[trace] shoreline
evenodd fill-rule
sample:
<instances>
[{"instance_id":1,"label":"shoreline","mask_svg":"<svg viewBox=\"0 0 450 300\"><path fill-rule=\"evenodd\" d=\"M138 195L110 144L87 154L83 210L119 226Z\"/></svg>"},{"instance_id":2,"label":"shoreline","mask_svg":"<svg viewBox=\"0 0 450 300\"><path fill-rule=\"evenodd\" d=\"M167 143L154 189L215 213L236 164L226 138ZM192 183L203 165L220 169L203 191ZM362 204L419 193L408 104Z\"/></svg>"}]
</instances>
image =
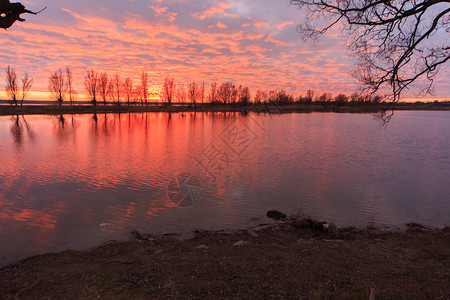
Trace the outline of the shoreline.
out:
<instances>
[{"instance_id":1,"label":"shoreline","mask_svg":"<svg viewBox=\"0 0 450 300\"><path fill-rule=\"evenodd\" d=\"M170 113L185 112L246 112L277 113L300 113L323 112L348 113L378 113L382 111L381 107L373 105L354 106L350 105L337 106L329 105L312 104L308 105L304 104L274 105L266 105L262 104L250 107L235 105L210 105L212 104L185 105L170 106L164 105L151 105L147 106L133 105L129 106L125 104L120 106L114 105L99 105L95 106L89 105L26 105L20 106L4 105L0 105L0 116L5 115L54 115L77 114L93 114L118 113L166 112ZM431 103L425 103L417 104L413 103L411 104L397 104L394 109L396 111L413 110L442 111L450 111L450 105Z\"/></svg>"},{"instance_id":2,"label":"shoreline","mask_svg":"<svg viewBox=\"0 0 450 300\"><path fill-rule=\"evenodd\" d=\"M371 292L381 298L397 297L428 298L449 297L448 282L450 278L450 228L429 229L417 224L408 224L406 231L396 232L373 228L341 228L334 232L333 225L304 218L297 218L270 224L263 224L249 229L210 231L195 230L193 237L180 240L171 234L158 236L134 232L134 240L125 242L110 241L96 248L85 251L67 251L34 256L0 269L0 293L6 297L31 299L36 298L95 298L265 298L368 298Z\"/></svg>"}]
</instances>

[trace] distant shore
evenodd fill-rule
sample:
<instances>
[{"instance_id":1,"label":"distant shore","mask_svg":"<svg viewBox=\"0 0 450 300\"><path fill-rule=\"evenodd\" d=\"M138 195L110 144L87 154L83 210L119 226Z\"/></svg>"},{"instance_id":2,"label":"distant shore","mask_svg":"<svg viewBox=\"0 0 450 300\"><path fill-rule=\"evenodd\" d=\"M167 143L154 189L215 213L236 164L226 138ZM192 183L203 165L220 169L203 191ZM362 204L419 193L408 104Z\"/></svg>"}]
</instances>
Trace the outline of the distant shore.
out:
<instances>
[{"instance_id":1,"label":"distant shore","mask_svg":"<svg viewBox=\"0 0 450 300\"><path fill-rule=\"evenodd\" d=\"M7 298L35 299L40 298L56 299L67 298L104 298L108 299L127 298L174 298L178 299L195 298L290 298L322 299L326 298L369 299L369 295L382 299L425 299L446 299L450 297L448 282L450 275L449 261L450 255L450 228L428 229L417 224L409 224L406 232L393 232L385 228L378 229L334 228L335 233L330 232L331 222L326 230L305 218L269 224L264 224L250 229L234 231L195 231L195 237L185 240L174 239L172 235L156 236L134 232L134 241L122 242L111 241L93 250L80 252L76 251L67 251L36 256L0 269L0 294Z\"/></svg>"},{"instance_id":2,"label":"distant shore","mask_svg":"<svg viewBox=\"0 0 450 300\"><path fill-rule=\"evenodd\" d=\"M146 106L121 104L120 106L114 105L99 105L95 106L91 105L31 105L27 104L22 106L4 105L0 105L0 115L50 115L73 114L93 114L116 113L162 112L244 112L279 113L292 113L297 112L301 113L318 112L369 113L376 113L383 110L383 106L369 105L365 105L359 106L346 104L341 106L314 104L295 104L281 105L262 104L246 106L227 104L217 104L213 105L209 104L185 105L150 105ZM402 103L395 106L394 110L450 110L450 105L445 103L436 103Z\"/></svg>"}]
</instances>

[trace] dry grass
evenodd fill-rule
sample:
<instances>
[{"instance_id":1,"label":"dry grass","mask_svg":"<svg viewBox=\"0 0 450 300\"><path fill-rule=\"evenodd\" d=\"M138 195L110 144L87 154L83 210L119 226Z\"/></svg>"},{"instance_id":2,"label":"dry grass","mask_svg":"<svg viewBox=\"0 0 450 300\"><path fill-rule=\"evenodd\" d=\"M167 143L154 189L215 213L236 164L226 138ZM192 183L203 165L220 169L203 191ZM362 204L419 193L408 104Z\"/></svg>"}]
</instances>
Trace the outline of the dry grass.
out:
<instances>
[{"instance_id":1,"label":"dry grass","mask_svg":"<svg viewBox=\"0 0 450 300\"><path fill-rule=\"evenodd\" d=\"M34 257L0 270L0 293L3 298L35 299L42 298L59 299L92 298L121 299L175 298L240 298L255 299L259 298L326 299L368 299L372 288L376 299L446 299L450 297L448 286L450 275L450 229L430 230L414 226L403 233L389 233L372 230L340 229L340 240L331 239L325 232L307 226L303 227L293 226L288 221L277 225L255 228L251 233L246 230L229 233L221 232L198 232L195 238L182 241L147 235L137 235L136 241L121 243L110 243L92 251L80 252L71 251ZM232 245L241 240L247 241L246 245L238 247ZM205 244L207 248L196 248Z\"/></svg>"}]
</instances>

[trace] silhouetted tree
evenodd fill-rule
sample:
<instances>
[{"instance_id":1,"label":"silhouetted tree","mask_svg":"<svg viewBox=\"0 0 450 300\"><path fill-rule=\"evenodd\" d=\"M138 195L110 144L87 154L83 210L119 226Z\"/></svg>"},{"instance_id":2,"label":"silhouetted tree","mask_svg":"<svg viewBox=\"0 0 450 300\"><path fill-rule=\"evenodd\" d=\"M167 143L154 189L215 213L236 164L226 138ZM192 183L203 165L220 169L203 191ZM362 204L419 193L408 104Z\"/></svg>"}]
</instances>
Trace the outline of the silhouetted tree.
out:
<instances>
[{"instance_id":1,"label":"silhouetted tree","mask_svg":"<svg viewBox=\"0 0 450 300\"><path fill-rule=\"evenodd\" d=\"M18 79L15 70L8 65L6 69L6 79L5 90L14 105L15 104L17 107L18 93L19 95Z\"/></svg>"},{"instance_id":2,"label":"silhouetted tree","mask_svg":"<svg viewBox=\"0 0 450 300\"><path fill-rule=\"evenodd\" d=\"M103 100L104 104L105 106L108 95L109 89L109 80L108 76L106 72L102 72L98 77L98 87L99 93Z\"/></svg>"},{"instance_id":3,"label":"silhouetted tree","mask_svg":"<svg viewBox=\"0 0 450 300\"><path fill-rule=\"evenodd\" d=\"M232 105L235 105L238 98L238 91L235 85L233 83L231 86L231 89L230 102L234 104Z\"/></svg>"},{"instance_id":4,"label":"silhouetted tree","mask_svg":"<svg viewBox=\"0 0 450 300\"><path fill-rule=\"evenodd\" d=\"M110 101L113 102L115 101L115 88L113 80L113 78L112 77L109 81L107 90L107 94Z\"/></svg>"},{"instance_id":5,"label":"silhouetted tree","mask_svg":"<svg viewBox=\"0 0 450 300\"><path fill-rule=\"evenodd\" d=\"M195 107L197 99L197 98L199 95L199 91L198 84L195 83L195 81L191 83L190 83L188 87L188 92L191 103L195 104L194 105Z\"/></svg>"},{"instance_id":6,"label":"silhouetted tree","mask_svg":"<svg viewBox=\"0 0 450 300\"><path fill-rule=\"evenodd\" d=\"M294 102L294 98L292 94L290 95L285 92L287 91L281 90L279 91L275 91L274 96L274 97L271 101L279 105L285 105L290 104Z\"/></svg>"},{"instance_id":7,"label":"silhouetted tree","mask_svg":"<svg viewBox=\"0 0 450 300\"><path fill-rule=\"evenodd\" d=\"M269 90L268 93L268 101L266 102L276 102L277 100L277 94L278 94L276 90Z\"/></svg>"},{"instance_id":8,"label":"silhouetted tree","mask_svg":"<svg viewBox=\"0 0 450 300\"><path fill-rule=\"evenodd\" d=\"M131 78L129 77L127 77L124 82L124 88L125 94L127 101L128 105L131 105L131 100L133 96L133 82Z\"/></svg>"},{"instance_id":9,"label":"silhouetted tree","mask_svg":"<svg viewBox=\"0 0 450 300\"><path fill-rule=\"evenodd\" d=\"M148 99L149 95L148 88L148 73L145 71L144 70L141 74L141 82L140 86L141 90L141 97L142 101L144 101L147 106L148 104Z\"/></svg>"},{"instance_id":10,"label":"silhouetted tree","mask_svg":"<svg viewBox=\"0 0 450 300\"><path fill-rule=\"evenodd\" d=\"M362 98L360 94L358 93L353 93L350 97L350 101L352 105L356 104L360 104L362 100Z\"/></svg>"},{"instance_id":11,"label":"silhouetted tree","mask_svg":"<svg viewBox=\"0 0 450 300\"><path fill-rule=\"evenodd\" d=\"M218 92L218 97L222 103L226 104L227 103L234 103L236 100L237 95L237 91L235 86L233 83L229 82L225 82L219 87Z\"/></svg>"},{"instance_id":12,"label":"silhouetted tree","mask_svg":"<svg viewBox=\"0 0 450 300\"><path fill-rule=\"evenodd\" d=\"M204 103L205 95L205 82L202 82L200 86L199 87L199 97L201 101L202 105Z\"/></svg>"},{"instance_id":13,"label":"silhouetted tree","mask_svg":"<svg viewBox=\"0 0 450 300\"><path fill-rule=\"evenodd\" d=\"M186 102L186 93L184 85L177 85L179 86L175 87L177 101L182 103Z\"/></svg>"},{"instance_id":14,"label":"silhouetted tree","mask_svg":"<svg viewBox=\"0 0 450 300\"><path fill-rule=\"evenodd\" d=\"M335 104L335 105L339 106L343 106L344 104L348 102L348 97L344 94L339 94L334 98Z\"/></svg>"},{"instance_id":15,"label":"silhouetted tree","mask_svg":"<svg viewBox=\"0 0 450 300\"><path fill-rule=\"evenodd\" d=\"M69 100L71 104L72 105L73 105L73 101L76 94L76 92L73 87L73 77L72 72L69 66L67 66L66 69L67 88L67 91L69 95Z\"/></svg>"},{"instance_id":16,"label":"silhouetted tree","mask_svg":"<svg viewBox=\"0 0 450 300\"><path fill-rule=\"evenodd\" d=\"M332 95L329 93L323 92L325 93L322 93L319 97L318 95L317 101L323 104L324 103L328 101L331 101L332 99Z\"/></svg>"},{"instance_id":17,"label":"silhouetted tree","mask_svg":"<svg viewBox=\"0 0 450 300\"><path fill-rule=\"evenodd\" d=\"M84 82L85 89L90 99L94 106L97 104L97 97L99 90L99 86L98 73L93 70L88 70Z\"/></svg>"},{"instance_id":18,"label":"silhouetted tree","mask_svg":"<svg viewBox=\"0 0 450 300\"><path fill-rule=\"evenodd\" d=\"M137 85L133 90L133 98L134 98L136 102L141 102L142 107L143 106L143 102L142 91L141 85Z\"/></svg>"},{"instance_id":19,"label":"silhouetted tree","mask_svg":"<svg viewBox=\"0 0 450 300\"><path fill-rule=\"evenodd\" d=\"M306 96L306 103L308 104L312 103L312 102L314 98L315 93L314 90L308 90Z\"/></svg>"},{"instance_id":20,"label":"silhouetted tree","mask_svg":"<svg viewBox=\"0 0 450 300\"><path fill-rule=\"evenodd\" d=\"M21 81L22 81L22 85L21 102L21 106L23 106L23 102L26 97L27 97L28 93L31 88L33 84L33 78L26 73L25 73L22 78Z\"/></svg>"},{"instance_id":21,"label":"silhouetted tree","mask_svg":"<svg viewBox=\"0 0 450 300\"><path fill-rule=\"evenodd\" d=\"M257 90L254 101L256 104L265 103L268 101L268 95L266 91L261 90Z\"/></svg>"},{"instance_id":22,"label":"silhouetted tree","mask_svg":"<svg viewBox=\"0 0 450 300\"><path fill-rule=\"evenodd\" d=\"M52 72L49 78L49 89L52 95L57 101L60 105L61 105L64 99L64 93L66 92L67 88L66 82L65 78L61 69L57 70L59 71L53 72Z\"/></svg>"},{"instance_id":23,"label":"silhouetted tree","mask_svg":"<svg viewBox=\"0 0 450 300\"><path fill-rule=\"evenodd\" d=\"M114 97L117 102L117 105L120 105L120 101L122 97L123 84L119 74L115 74L115 75L112 80L112 84Z\"/></svg>"},{"instance_id":24,"label":"silhouetted tree","mask_svg":"<svg viewBox=\"0 0 450 300\"><path fill-rule=\"evenodd\" d=\"M450 24L449 19L450 9L448 0L419 0L415 1L405 0L363 0L291 0L291 3L305 9L308 13L308 20L324 18L328 21L328 25L318 30L316 24L307 23L299 25L298 29L304 38L313 38L325 33L333 26L340 23L345 34L350 48L359 59L353 75L366 86L365 91L372 95L384 87L389 87L391 91L391 99L394 103L398 101L403 91L419 78L428 79L429 83L422 91L430 92L435 77L440 66L450 59L448 39L431 39L435 34L450 32Z\"/></svg>"},{"instance_id":25,"label":"silhouetted tree","mask_svg":"<svg viewBox=\"0 0 450 300\"><path fill-rule=\"evenodd\" d=\"M213 83L211 83L210 93L208 97L208 99L210 103L216 103L218 102L217 87L217 83L215 82Z\"/></svg>"},{"instance_id":26,"label":"silhouetted tree","mask_svg":"<svg viewBox=\"0 0 450 300\"><path fill-rule=\"evenodd\" d=\"M172 78L166 77L164 80L163 86L163 90L161 94L162 96L163 101L167 102L170 105L173 99L175 90L175 86L174 79Z\"/></svg>"},{"instance_id":27,"label":"silhouetted tree","mask_svg":"<svg viewBox=\"0 0 450 300\"><path fill-rule=\"evenodd\" d=\"M241 105L246 105L251 101L251 97L249 88L247 87L245 87L239 86L238 91L238 96L239 100L238 100Z\"/></svg>"}]
</instances>

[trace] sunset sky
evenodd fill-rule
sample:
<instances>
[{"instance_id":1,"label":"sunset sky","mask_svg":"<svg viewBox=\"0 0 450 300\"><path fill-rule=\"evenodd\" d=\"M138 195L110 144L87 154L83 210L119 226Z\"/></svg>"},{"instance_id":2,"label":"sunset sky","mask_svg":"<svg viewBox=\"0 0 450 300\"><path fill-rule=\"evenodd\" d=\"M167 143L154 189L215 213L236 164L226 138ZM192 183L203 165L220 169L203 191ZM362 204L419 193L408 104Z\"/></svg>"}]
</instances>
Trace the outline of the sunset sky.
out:
<instances>
[{"instance_id":1,"label":"sunset sky","mask_svg":"<svg viewBox=\"0 0 450 300\"><path fill-rule=\"evenodd\" d=\"M305 94L308 89L335 94L343 92L349 94L357 90L358 84L349 74L353 66L352 55L345 48L345 39L336 28L317 43L302 41L296 31L296 25L304 20L304 14L286 0L190 0L81 0L77 1L59 0L21 1L28 9L36 11L46 6L46 10L37 16L24 14L25 22L17 22L7 31L0 32L1 61L0 90L4 87L5 69L8 64L16 70L20 77L26 71L35 79L30 99L47 98L49 72L70 66L74 74L75 88L80 94L84 94L83 81L87 68L112 75L119 73L122 78L132 76L136 84L142 70L148 71L153 91L158 92L165 76L174 77L177 84L187 84L192 81L209 83L230 81L250 87L254 95L257 89L283 89L296 95ZM450 73L447 66L436 79L434 98L450 98ZM417 91L411 91L403 96L407 98L415 98ZM6 98L5 93L0 93L0 98Z\"/></svg>"}]
</instances>

